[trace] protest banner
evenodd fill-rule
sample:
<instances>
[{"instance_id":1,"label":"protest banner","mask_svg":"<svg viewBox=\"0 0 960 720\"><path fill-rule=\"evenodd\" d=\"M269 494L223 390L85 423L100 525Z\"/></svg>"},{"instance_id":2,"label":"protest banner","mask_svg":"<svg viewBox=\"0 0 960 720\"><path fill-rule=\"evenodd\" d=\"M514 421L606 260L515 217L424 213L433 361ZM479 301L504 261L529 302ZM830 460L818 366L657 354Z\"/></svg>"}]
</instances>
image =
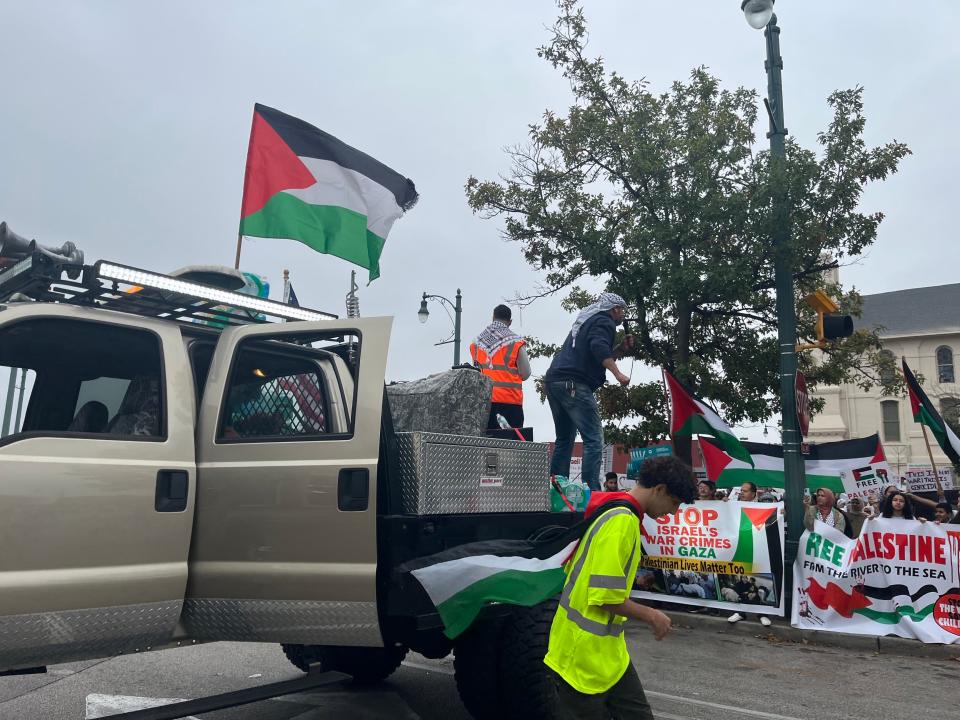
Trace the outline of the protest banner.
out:
<instances>
[{"instance_id":1,"label":"protest banner","mask_svg":"<svg viewBox=\"0 0 960 720\"><path fill-rule=\"evenodd\" d=\"M782 503L734 502L710 501L681 506L675 514L659 518L644 517L641 530L643 549L632 596L641 599L647 599L773 615L783 615L783 542Z\"/></svg>"},{"instance_id":2,"label":"protest banner","mask_svg":"<svg viewBox=\"0 0 960 720\"><path fill-rule=\"evenodd\" d=\"M913 520L875 518L866 520L858 539L850 539L824 523L816 521L814 530L803 533L794 570L795 589L791 622L794 627L874 636L895 635L933 643L954 643L960 640L960 527Z\"/></svg>"},{"instance_id":3,"label":"protest banner","mask_svg":"<svg viewBox=\"0 0 960 720\"><path fill-rule=\"evenodd\" d=\"M904 479L910 492L938 492L931 466L911 466L904 474ZM953 471L951 467L938 467L937 471L943 490L950 490L955 488Z\"/></svg>"}]
</instances>

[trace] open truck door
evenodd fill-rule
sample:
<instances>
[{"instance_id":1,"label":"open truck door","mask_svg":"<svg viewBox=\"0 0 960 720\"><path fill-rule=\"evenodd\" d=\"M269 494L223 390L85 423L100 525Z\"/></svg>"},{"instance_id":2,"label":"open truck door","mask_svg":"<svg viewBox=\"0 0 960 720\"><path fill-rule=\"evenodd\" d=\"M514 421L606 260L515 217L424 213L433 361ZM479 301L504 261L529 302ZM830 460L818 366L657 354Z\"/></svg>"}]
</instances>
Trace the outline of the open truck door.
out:
<instances>
[{"instance_id":1,"label":"open truck door","mask_svg":"<svg viewBox=\"0 0 960 720\"><path fill-rule=\"evenodd\" d=\"M179 328L175 324L85 308L35 303L0 304L0 368L15 374L20 411L0 443L0 671L144 650L171 641L180 615L187 578L187 559L193 521L195 478L193 423L195 409L192 377Z\"/></svg>"},{"instance_id":2,"label":"open truck door","mask_svg":"<svg viewBox=\"0 0 960 720\"><path fill-rule=\"evenodd\" d=\"M391 324L390 318L355 318L239 327L224 330L218 340L203 393L197 433L198 495L184 622L190 636L201 639L382 646L377 609L377 562L376 485L385 367Z\"/></svg>"}]
</instances>

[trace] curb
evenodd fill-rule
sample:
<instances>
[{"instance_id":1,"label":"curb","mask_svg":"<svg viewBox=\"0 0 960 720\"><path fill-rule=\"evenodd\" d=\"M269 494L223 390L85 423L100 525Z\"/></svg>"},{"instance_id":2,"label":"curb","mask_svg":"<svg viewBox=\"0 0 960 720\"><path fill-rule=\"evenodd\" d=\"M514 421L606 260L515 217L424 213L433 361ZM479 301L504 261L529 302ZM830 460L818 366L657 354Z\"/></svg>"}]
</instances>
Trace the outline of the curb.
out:
<instances>
[{"instance_id":1,"label":"curb","mask_svg":"<svg viewBox=\"0 0 960 720\"><path fill-rule=\"evenodd\" d=\"M951 645L925 643L912 639L888 636L880 637L794 628L781 618L771 617L773 624L769 627L765 627L755 620L742 620L736 623L726 622L727 613L722 610L719 616L670 610L664 610L675 626L711 631L718 634L745 637L774 638L782 641L848 649L888 655L909 656L949 660L960 660L960 643Z\"/></svg>"}]
</instances>

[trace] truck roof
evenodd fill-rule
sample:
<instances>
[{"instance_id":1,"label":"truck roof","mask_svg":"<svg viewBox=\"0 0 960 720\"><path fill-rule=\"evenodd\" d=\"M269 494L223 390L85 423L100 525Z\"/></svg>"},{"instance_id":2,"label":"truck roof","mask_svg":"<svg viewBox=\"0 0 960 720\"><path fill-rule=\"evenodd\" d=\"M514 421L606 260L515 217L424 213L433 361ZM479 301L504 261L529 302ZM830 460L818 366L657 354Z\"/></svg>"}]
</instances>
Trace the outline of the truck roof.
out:
<instances>
[{"instance_id":1,"label":"truck roof","mask_svg":"<svg viewBox=\"0 0 960 720\"><path fill-rule=\"evenodd\" d=\"M286 304L169 275L104 260L85 265L37 249L25 254L0 273L0 303L27 300L109 310L166 321L205 327L218 331L230 326L302 320L309 321L337 319L335 314Z\"/></svg>"}]
</instances>

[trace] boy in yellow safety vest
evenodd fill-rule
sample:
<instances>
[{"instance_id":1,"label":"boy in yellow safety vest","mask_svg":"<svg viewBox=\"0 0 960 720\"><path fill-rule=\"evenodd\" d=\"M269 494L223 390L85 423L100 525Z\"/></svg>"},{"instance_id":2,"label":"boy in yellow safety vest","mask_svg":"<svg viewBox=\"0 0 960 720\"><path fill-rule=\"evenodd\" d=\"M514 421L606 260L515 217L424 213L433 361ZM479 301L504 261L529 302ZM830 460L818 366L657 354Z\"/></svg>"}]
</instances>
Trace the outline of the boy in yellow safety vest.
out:
<instances>
[{"instance_id":1,"label":"boy in yellow safety vest","mask_svg":"<svg viewBox=\"0 0 960 720\"><path fill-rule=\"evenodd\" d=\"M661 640L672 628L667 614L629 599L642 551L640 525L643 515L659 517L675 513L681 503L693 503L696 497L696 482L690 467L674 456L651 458L641 466L635 487L620 496L630 504L618 503L609 509L601 508L566 567L567 578L551 628L548 651L544 661L555 673L563 717L580 720L636 719L653 720L653 715L638 676L630 660L623 631L627 618L649 623L656 640Z\"/></svg>"}]
</instances>

